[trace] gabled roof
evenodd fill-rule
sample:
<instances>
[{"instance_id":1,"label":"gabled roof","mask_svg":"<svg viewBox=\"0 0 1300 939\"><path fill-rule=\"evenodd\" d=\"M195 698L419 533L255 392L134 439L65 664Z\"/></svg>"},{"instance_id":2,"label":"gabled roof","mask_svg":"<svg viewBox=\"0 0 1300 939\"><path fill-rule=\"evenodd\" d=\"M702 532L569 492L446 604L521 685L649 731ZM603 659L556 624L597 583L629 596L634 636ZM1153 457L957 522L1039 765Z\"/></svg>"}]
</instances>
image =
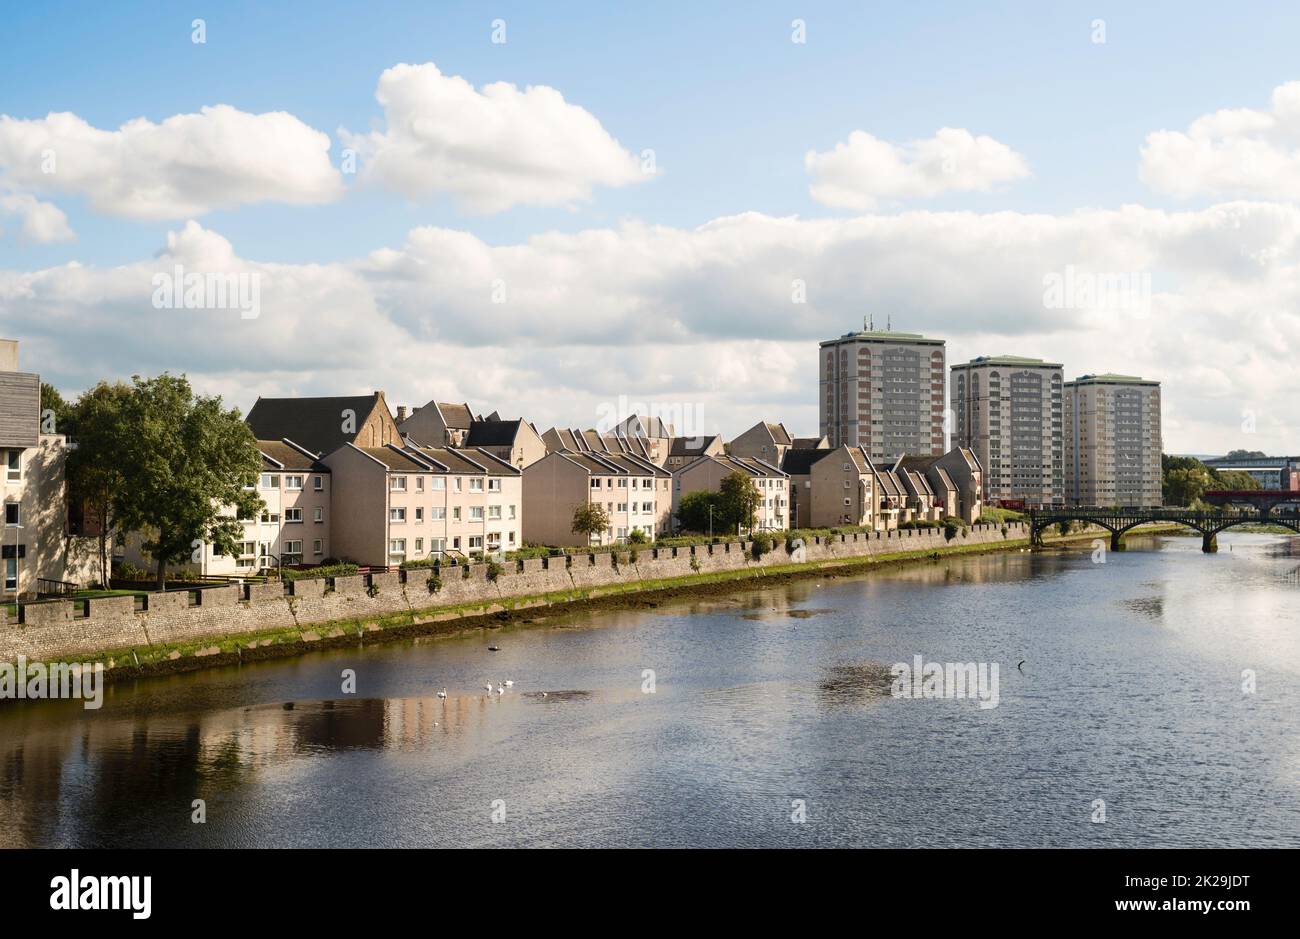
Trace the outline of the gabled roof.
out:
<instances>
[{"instance_id":1,"label":"gabled roof","mask_svg":"<svg viewBox=\"0 0 1300 939\"><path fill-rule=\"evenodd\" d=\"M789 475L808 475L813 465L833 451L829 450L803 449L789 449L784 455L780 468Z\"/></svg>"},{"instance_id":2,"label":"gabled roof","mask_svg":"<svg viewBox=\"0 0 1300 939\"><path fill-rule=\"evenodd\" d=\"M319 473L329 473L329 468L319 461L317 457L309 451L296 445L292 440L256 440L257 446L264 459L273 468L279 470L301 470Z\"/></svg>"},{"instance_id":3,"label":"gabled roof","mask_svg":"<svg viewBox=\"0 0 1300 939\"><path fill-rule=\"evenodd\" d=\"M827 437L822 436L817 438L805 437L800 437L792 438L792 447L803 450L822 449L830 449Z\"/></svg>"},{"instance_id":4,"label":"gabled roof","mask_svg":"<svg viewBox=\"0 0 1300 939\"><path fill-rule=\"evenodd\" d=\"M934 469L944 487L949 490L955 491L959 489L942 466L935 466Z\"/></svg>"},{"instance_id":5,"label":"gabled roof","mask_svg":"<svg viewBox=\"0 0 1300 939\"><path fill-rule=\"evenodd\" d=\"M352 447L395 472L425 473L439 475L470 475L519 476L521 471L484 451L464 448L444 448L409 445L401 447L394 445L382 447Z\"/></svg>"},{"instance_id":6,"label":"gabled roof","mask_svg":"<svg viewBox=\"0 0 1300 939\"><path fill-rule=\"evenodd\" d=\"M473 421L469 426L469 432L465 441L466 447L501 446L513 446L516 442L525 422L521 419L509 421L496 420Z\"/></svg>"},{"instance_id":7,"label":"gabled roof","mask_svg":"<svg viewBox=\"0 0 1300 939\"><path fill-rule=\"evenodd\" d=\"M645 437L668 438L672 437L674 433L673 427L657 416L642 417L636 414L632 414L614 427L612 431L613 436L630 437Z\"/></svg>"},{"instance_id":8,"label":"gabled roof","mask_svg":"<svg viewBox=\"0 0 1300 939\"><path fill-rule=\"evenodd\" d=\"M689 437L671 437L668 456L686 457L702 455L714 442L719 440L718 434Z\"/></svg>"},{"instance_id":9,"label":"gabled roof","mask_svg":"<svg viewBox=\"0 0 1300 939\"><path fill-rule=\"evenodd\" d=\"M671 475L652 464L640 461L628 456L586 452L566 451L557 455L562 458L577 465L593 475L659 476Z\"/></svg>"},{"instance_id":10,"label":"gabled roof","mask_svg":"<svg viewBox=\"0 0 1300 939\"><path fill-rule=\"evenodd\" d=\"M246 421L256 439L263 440L280 440L287 437L319 454L328 453L355 439L356 433L344 433L344 412L351 411L355 414L355 424L358 432L376 406L382 403L382 391L367 396L275 398L259 398L247 415Z\"/></svg>"},{"instance_id":11,"label":"gabled roof","mask_svg":"<svg viewBox=\"0 0 1300 939\"><path fill-rule=\"evenodd\" d=\"M703 456L676 470L673 475L683 474L692 469L698 467L707 461L712 461L731 471L739 470L755 477L788 477L788 474L775 466L760 459L749 457L739 457L723 454Z\"/></svg>"},{"instance_id":12,"label":"gabled roof","mask_svg":"<svg viewBox=\"0 0 1300 939\"><path fill-rule=\"evenodd\" d=\"M884 490L887 495L897 498L905 498L905 491L898 477L891 470L878 470L876 475L880 483L880 487Z\"/></svg>"},{"instance_id":13,"label":"gabled roof","mask_svg":"<svg viewBox=\"0 0 1300 939\"><path fill-rule=\"evenodd\" d=\"M792 445L792 439L782 423L777 423L765 422L765 427L777 445L788 446Z\"/></svg>"},{"instance_id":14,"label":"gabled roof","mask_svg":"<svg viewBox=\"0 0 1300 939\"><path fill-rule=\"evenodd\" d=\"M432 402L433 406L441 417L444 425L449 428L468 430L474 418L470 408L467 403L454 403Z\"/></svg>"}]
</instances>

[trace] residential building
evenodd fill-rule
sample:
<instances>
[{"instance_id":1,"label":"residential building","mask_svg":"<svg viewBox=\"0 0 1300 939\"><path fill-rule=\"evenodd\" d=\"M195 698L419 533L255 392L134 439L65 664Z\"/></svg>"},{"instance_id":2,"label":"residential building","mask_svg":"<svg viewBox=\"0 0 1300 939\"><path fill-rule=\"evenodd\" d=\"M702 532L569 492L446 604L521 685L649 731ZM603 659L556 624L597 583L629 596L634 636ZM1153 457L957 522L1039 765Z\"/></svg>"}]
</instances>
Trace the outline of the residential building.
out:
<instances>
[{"instance_id":1,"label":"residential building","mask_svg":"<svg viewBox=\"0 0 1300 939\"><path fill-rule=\"evenodd\" d=\"M945 342L916 334L865 329L819 344L820 432L833 445L863 446L876 464L891 464L903 454L938 455L945 450Z\"/></svg>"},{"instance_id":2,"label":"residential building","mask_svg":"<svg viewBox=\"0 0 1300 939\"><path fill-rule=\"evenodd\" d=\"M902 466L902 457L891 470L901 484L906 496L906 505L911 521L937 521L941 517L937 497L925 474L917 470L908 470Z\"/></svg>"},{"instance_id":3,"label":"residential building","mask_svg":"<svg viewBox=\"0 0 1300 939\"><path fill-rule=\"evenodd\" d=\"M812 466L832 451L828 449L799 449L791 448L785 452L780 468L789 477L789 524L792 529L812 528L812 489L811 472Z\"/></svg>"},{"instance_id":4,"label":"residential building","mask_svg":"<svg viewBox=\"0 0 1300 939\"><path fill-rule=\"evenodd\" d=\"M631 455L570 451L556 451L529 465L523 472L523 498L528 509L523 539L530 544L585 547L591 544L625 543L634 531L639 530L651 541L670 532L673 503L670 473L646 460ZM572 532L574 513L579 506L591 503L601 505L609 519L609 529L598 535L586 536Z\"/></svg>"},{"instance_id":5,"label":"residential building","mask_svg":"<svg viewBox=\"0 0 1300 939\"><path fill-rule=\"evenodd\" d=\"M675 435L673 426L656 416L643 417L636 414L632 414L613 428L609 435L624 440L634 440L647 452L649 460L659 466L663 466L667 457L670 441Z\"/></svg>"},{"instance_id":6,"label":"residential building","mask_svg":"<svg viewBox=\"0 0 1300 939\"><path fill-rule=\"evenodd\" d=\"M259 398L247 415L246 422L257 439L277 441L289 438L317 455L331 452L345 443L352 443L361 447L378 447L401 443L402 438L381 390L370 396L342 397Z\"/></svg>"},{"instance_id":7,"label":"residential building","mask_svg":"<svg viewBox=\"0 0 1300 939\"><path fill-rule=\"evenodd\" d=\"M404 407L399 409L397 423L401 434L428 446L441 447L464 447L472 423L476 419L467 403L461 404L431 401L424 406L414 408L408 417Z\"/></svg>"},{"instance_id":8,"label":"residential building","mask_svg":"<svg viewBox=\"0 0 1300 939\"><path fill-rule=\"evenodd\" d=\"M906 490L897 475L885 466L876 470L877 496L877 520L875 526L876 530L886 531L897 529L900 524L911 520L911 511L908 506L908 498Z\"/></svg>"},{"instance_id":9,"label":"residential building","mask_svg":"<svg viewBox=\"0 0 1300 939\"><path fill-rule=\"evenodd\" d=\"M1094 506L1150 507L1162 505L1162 458L1161 403L1159 382L1117 374L1086 375L1065 384L1065 458L1067 478L1067 498L1072 504Z\"/></svg>"},{"instance_id":10,"label":"residential building","mask_svg":"<svg viewBox=\"0 0 1300 939\"><path fill-rule=\"evenodd\" d=\"M984 469L974 451L965 447L957 447L936 458L929 458L929 463L925 464L926 474L936 492L942 487L933 482L936 478L943 484L942 488L955 487L957 505L945 505L945 516L959 517L971 524L979 520L984 502ZM905 459L904 466L909 465Z\"/></svg>"},{"instance_id":11,"label":"residential building","mask_svg":"<svg viewBox=\"0 0 1300 939\"><path fill-rule=\"evenodd\" d=\"M169 566L173 570L182 570L205 576L238 576L287 568L317 566L333 556L330 533L332 518L332 491L330 469L307 448L287 438L280 440L257 440L262 462L260 474L245 487L255 489L265 506L255 517L240 518L244 532L233 554L220 553L211 543L203 544L189 560ZM157 563L144 550L145 533L132 532L117 547L114 558L149 570ZM236 509L228 506L222 513L234 517Z\"/></svg>"},{"instance_id":12,"label":"residential building","mask_svg":"<svg viewBox=\"0 0 1300 939\"><path fill-rule=\"evenodd\" d=\"M783 530L789 528L789 476L775 466L759 459L721 454L701 457L689 464L673 472L673 513L675 518L682 498L689 493L702 490L720 492L722 480L737 471L747 474L763 498L755 513L754 531Z\"/></svg>"},{"instance_id":13,"label":"residential building","mask_svg":"<svg viewBox=\"0 0 1300 939\"><path fill-rule=\"evenodd\" d=\"M963 517L961 491L959 487L941 463L941 457L913 457L903 457L895 467L910 474L918 474L923 477L931 493L935 519L941 520L948 517ZM977 518L978 512L973 504L969 510ZM970 476L972 485L976 485L977 474ZM966 459L959 454L956 456L966 465Z\"/></svg>"},{"instance_id":14,"label":"residential building","mask_svg":"<svg viewBox=\"0 0 1300 939\"><path fill-rule=\"evenodd\" d=\"M986 470L984 499L990 503L1005 502L1016 507L1038 508L1064 505L1065 491L1062 364L1037 359L1006 355L979 357L951 368L952 445L972 449Z\"/></svg>"},{"instance_id":15,"label":"residential building","mask_svg":"<svg viewBox=\"0 0 1300 939\"><path fill-rule=\"evenodd\" d=\"M552 427L542 434L542 439L547 448L547 453L562 452L587 452L599 455L629 455L653 462L651 449L646 439L641 437L629 437L610 434L601 434L595 430L562 429Z\"/></svg>"},{"instance_id":16,"label":"residential building","mask_svg":"<svg viewBox=\"0 0 1300 939\"><path fill-rule=\"evenodd\" d=\"M802 453L816 453L816 457L809 467L807 486L799 491L801 499L806 493L811 498L807 500L809 527L824 528L851 526L875 529L880 519L880 492L877 470L864 447L843 445L832 450L810 451L792 451L786 458L795 457Z\"/></svg>"},{"instance_id":17,"label":"residential building","mask_svg":"<svg viewBox=\"0 0 1300 939\"><path fill-rule=\"evenodd\" d=\"M688 465L705 456L719 456L725 454L726 448L721 436L716 434L691 437L675 437L670 441L667 458L664 464L665 468L673 472Z\"/></svg>"},{"instance_id":18,"label":"residential building","mask_svg":"<svg viewBox=\"0 0 1300 939\"><path fill-rule=\"evenodd\" d=\"M494 414L491 419L472 421L465 439L465 448L485 450L519 469L523 468L547 455L547 445L531 424L524 420L502 420Z\"/></svg>"},{"instance_id":19,"label":"residential building","mask_svg":"<svg viewBox=\"0 0 1300 939\"><path fill-rule=\"evenodd\" d=\"M782 423L760 422L731 441L727 450L733 456L758 458L779 467L785 455L793 446L793 440Z\"/></svg>"},{"instance_id":20,"label":"residential building","mask_svg":"<svg viewBox=\"0 0 1300 939\"><path fill-rule=\"evenodd\" d=\"M3 527L0 531L0 597L10 600L34 596L42 590L40 580L68 582L86 585L98 578L98 566L94 563L98 548L97 539L75 537L69 532L66 466L70 445L63 434L42 432L39 374L19 372L18 341L0 339L0 473L0 500L3 504Z\"/></svg>"},{"instance_id":21,"label":"residential building","mask_svg":"<svg viewBox=\"0 0 1300 939\"><path fill-rule=\"evenodd\" d=\"M452 556L491 555L521 547L524 518L521 470L486 450L407 446L361 447L347 443L321 459L331 471L334 492L332 534L335 557L367 566L398 565L405 561Z\"/></svg>"},{"instance_id":22,"label":"residential building","mask_svg":"<svg viewBox=\"0 0 1300 939\"><path fill-rule=\"evenodd\" d=\"M1263 489L1280 490L1293 490L1300 489L1300 457L1290 456L1267 456L1257 453L1247 455L1238 451L1223 457L1209 458L1202 461L1211 468L1223 472L1240 472L1251 476Z\"/></svg>"}]
</instances>

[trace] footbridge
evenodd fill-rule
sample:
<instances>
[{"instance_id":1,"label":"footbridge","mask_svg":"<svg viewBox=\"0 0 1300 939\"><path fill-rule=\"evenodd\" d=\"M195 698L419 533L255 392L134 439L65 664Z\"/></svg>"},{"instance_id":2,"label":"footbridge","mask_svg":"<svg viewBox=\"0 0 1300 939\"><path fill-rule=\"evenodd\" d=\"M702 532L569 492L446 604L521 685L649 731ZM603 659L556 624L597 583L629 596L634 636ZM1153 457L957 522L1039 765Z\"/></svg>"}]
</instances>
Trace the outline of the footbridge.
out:
<instances>
[{"instance_id":1,"label":"footbridge","mask_svg":"<svg viewBox=\"0 0 1300 939\"><path fill-rule=\"evenodd\" d=\"M1217 533L1234 526L1250 524L1265 524L1278 525L1300 533L1300 512L1293 506L1285 511L1279 507L1281 500L1261 500L1254 503L1224 500L1225 509L1217 511L1203 511L1170 507L1156 508L1098 508L1076 507L1030 510L1031 542L1036 545L1042 545L1042 532L1064 522L1079 521L1099 526L1111 532L1111 550L1121 550L1124 533L1143 524L1181 524L1202 533L1202 551L1211 552L1217 550Z\"/></svg>"}]
</instances>

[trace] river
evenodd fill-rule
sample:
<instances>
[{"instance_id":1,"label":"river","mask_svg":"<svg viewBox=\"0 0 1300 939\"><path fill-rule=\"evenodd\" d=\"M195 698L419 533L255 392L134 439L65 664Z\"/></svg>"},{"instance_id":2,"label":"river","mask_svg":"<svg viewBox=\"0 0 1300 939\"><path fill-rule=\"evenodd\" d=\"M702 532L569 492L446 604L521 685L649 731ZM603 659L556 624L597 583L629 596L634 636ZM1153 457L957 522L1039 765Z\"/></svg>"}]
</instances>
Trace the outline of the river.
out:
<instances>
[{"instance_id":1,"label":"river","mask_svg":"<svg viewBox=\"0 0 1300 939\"><path fill-rule=\"evenodd\" d=\"M0 710L0 846L1300 846L1300 538L1228 532L1215 555L1202 555L1199 537L1130 537L1130 549L1098 562L1090 546L952 558L858 575L736 589L735 594L617 611L546 616L533 623L111 685L98 712L74 702L7 702ZM881 663L911 662L919 654L927 661L998 664L997 707L969 699L895 699L875 676ZM489 697L482 685L507 679L513 686ZM341 692L347 669L355 673L356 693Z\"/></svg>"}]
</instances>

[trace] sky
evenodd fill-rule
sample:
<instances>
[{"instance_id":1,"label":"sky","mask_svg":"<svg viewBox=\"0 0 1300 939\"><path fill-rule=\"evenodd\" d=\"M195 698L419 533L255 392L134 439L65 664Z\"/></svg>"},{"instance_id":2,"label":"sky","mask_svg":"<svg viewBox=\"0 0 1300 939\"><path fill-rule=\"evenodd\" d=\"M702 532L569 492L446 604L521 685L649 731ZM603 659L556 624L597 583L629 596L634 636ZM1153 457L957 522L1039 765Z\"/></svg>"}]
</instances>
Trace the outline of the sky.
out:
<instances>
[{"instance_id":1,"label":"sky","mask_svg":"<svg viewBox=\"0 0 1300 939\"><path fill-rule=\"evenodd\" d=\"M758 420L781 420L797 436L817 432L817 343L873 322L946 339L950 364L993 353L1061 361L1067 377L1116 371L1162 382L1166 452L1300 451L1291 382L1300 295L1300 67L1294 64L1300 8L1276 3L912 3L223 3L0 3L0 335L21 340L21 364L72 395L100 380L173 371L246 412L259 395L357 394L382 389L393 407L447 399L547 426L594 427L637 407L671 417L683 432L739 433ZM211 275L240 290L168 290Z\"/></svg>"}]
</instances>

